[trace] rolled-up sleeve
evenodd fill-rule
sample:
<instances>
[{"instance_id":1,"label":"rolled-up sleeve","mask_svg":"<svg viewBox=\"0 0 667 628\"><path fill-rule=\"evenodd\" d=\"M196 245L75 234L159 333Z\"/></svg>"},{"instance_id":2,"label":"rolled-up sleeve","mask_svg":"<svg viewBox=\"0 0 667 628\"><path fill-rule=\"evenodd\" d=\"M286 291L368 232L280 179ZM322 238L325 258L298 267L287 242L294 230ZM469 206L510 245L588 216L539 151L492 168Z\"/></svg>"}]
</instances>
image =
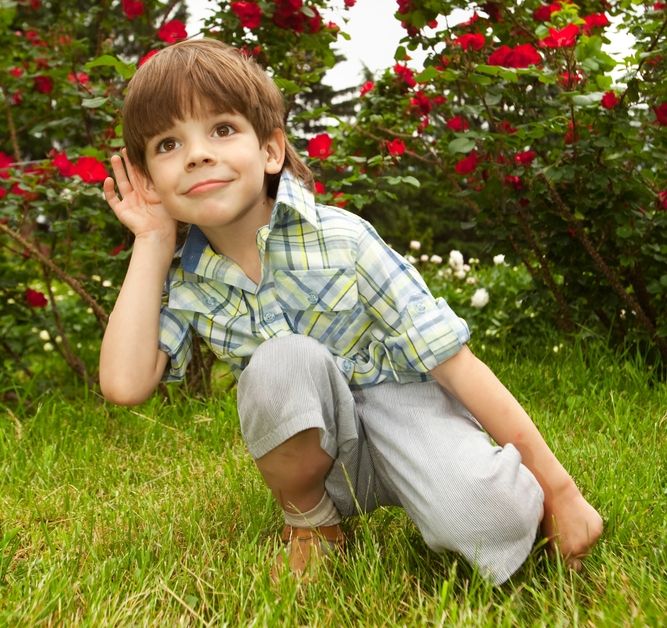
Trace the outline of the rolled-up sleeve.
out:
<instances>
[{"instance_id":1,"label":"rolled-up sleeve","mask_svg":"<svg viewBox=\"0 0 667 628\"><path fill-rule=\"evenodd\" d=\"M457 353L471 336L465 321L457 316L442 298L434 298L417 270L404 258L389 247L380 237L370 224L364 223L365 229L359 240L356 266L359 296L369 315L374 321L373 335L384 347L392 369L400 382L402 372L426 373Z\"/></svg>"},{"instance_id":2,"label":"rolled-up sleeve","mask_svg":"<svg viewBox=\"0 0 667 628\"><path fill-rule=\"evenodd\" d=\"M170 356L170 361L162 377L162 381L181 381L185 376L187 367L192 357L193 339L193 333L191 327L183 314L177 310L173 310L163 304L160 314L159 348Z\"/></svg>"}]
</instances>

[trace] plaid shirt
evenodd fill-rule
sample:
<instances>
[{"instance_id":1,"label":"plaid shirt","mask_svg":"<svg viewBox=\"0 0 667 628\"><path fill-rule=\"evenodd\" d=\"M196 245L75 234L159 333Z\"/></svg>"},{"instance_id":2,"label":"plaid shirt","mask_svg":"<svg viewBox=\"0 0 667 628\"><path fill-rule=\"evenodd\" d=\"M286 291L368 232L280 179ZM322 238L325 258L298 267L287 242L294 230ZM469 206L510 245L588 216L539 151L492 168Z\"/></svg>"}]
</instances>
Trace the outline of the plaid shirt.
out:
<instances>
[{"instance_id":1,"label":"plaid shirt","mask_svg":"<svg viewBox=\"0 0 667 628\"><path fill-rule=\"evenodd\" d=\"M385 244L371 225L361 218L338 208L316 204L311 193L289 172L283 173L269 224L258 230L256 240L262 265L261 281L257 286L229 259L214 252L202 232L193 225L184 245L177 253L166 282L160 321L160 348L172 357L164 378L169 381L182 379L192 354L192 334L199 334L219 358L229 364L237 379L256 349L266 339L291 333L311 336L328 348L351 387L362 387L388 380L407 382L427 380L430 369L457 353L470 336L465 321L456 316L443 299L434 299L415 267Z\"/></svg>"}]
</instances>

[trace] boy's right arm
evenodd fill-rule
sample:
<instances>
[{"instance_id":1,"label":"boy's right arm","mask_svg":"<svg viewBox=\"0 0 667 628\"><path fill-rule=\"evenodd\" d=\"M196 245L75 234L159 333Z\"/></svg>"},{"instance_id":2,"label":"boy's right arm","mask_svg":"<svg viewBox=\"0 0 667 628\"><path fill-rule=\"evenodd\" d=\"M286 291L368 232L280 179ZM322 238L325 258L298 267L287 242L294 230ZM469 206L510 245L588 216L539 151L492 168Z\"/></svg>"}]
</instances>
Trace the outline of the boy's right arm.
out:
<instances>
[{"instance_id":1,"label":"boy's right arm","mask_svg":"<svg viewBox=\"0 0 667 628\"><path fill-rule=\"evenodd\" d=\"M173 257L176 235L176 223L161 204L149 202L142 193L139 176L125 158L129 179L125 172L120 157L114 156L111 161L115 179L122 199L116 195L113 179L109 178L104 182L105 198L116 215L136 236L127 273L103 337L100 355L100 384L104 397L118 404L133 405L142 402L150 396L159 383L169 358L159 347L159 321L163 286Z\"/></svg>"}]
</instances>

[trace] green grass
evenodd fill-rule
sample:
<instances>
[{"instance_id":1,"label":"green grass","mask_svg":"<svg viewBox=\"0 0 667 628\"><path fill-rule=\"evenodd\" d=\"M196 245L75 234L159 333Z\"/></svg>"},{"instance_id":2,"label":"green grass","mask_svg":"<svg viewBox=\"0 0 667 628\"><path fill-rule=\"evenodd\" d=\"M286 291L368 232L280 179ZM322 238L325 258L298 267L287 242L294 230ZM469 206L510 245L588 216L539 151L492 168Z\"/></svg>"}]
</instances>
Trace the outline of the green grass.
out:
<instances>
[{"instance_id":1,"label":"green grass","mask_svg":"<svg viewBox=\"0 0 667 628\"><path fill-rule=\"evenodd\" d=\"M0 407L0 626L79 625L383 625L535 625L658 626L667 619L667 480L664 473L667 456L667 387L649 375L640 357L613 355L597 342L579 342L553 353L550 346L533 350L533 356L513 355L510 349L479 351L533 415L551 445L605 519L606 532L581 573L570 572L538 548L511 582L499 588L491 587L452 554L438 556L429 551L400 509L385 509L345 523L350 539L346 557L335 560L319 582L303 589L288 578L274 587L267 576L281 517L246 451L238 430L233 393L223 393L208 401L184 400L174 393L170 402L156 398L136 409L116 408L84 390L37 392L37 384L27 385L8 406Z\"/></svg>"}]
</instances>

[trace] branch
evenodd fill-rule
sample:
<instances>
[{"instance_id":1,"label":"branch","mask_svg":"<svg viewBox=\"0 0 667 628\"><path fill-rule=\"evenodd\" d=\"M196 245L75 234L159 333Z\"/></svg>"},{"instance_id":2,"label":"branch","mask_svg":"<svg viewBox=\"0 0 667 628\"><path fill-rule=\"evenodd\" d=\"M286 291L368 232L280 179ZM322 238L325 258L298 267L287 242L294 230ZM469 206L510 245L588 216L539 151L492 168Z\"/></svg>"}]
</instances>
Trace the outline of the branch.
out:
<instances>
[{"instance_id":1,"label":"branch","mask_svg":"<svg viewBox=\"0 0 667 628\"><path fill-rule=\"evenodd\" d=\"M85 289L80 282L57 266L53 261L46 256L32 243L25 238L19 233L7 225L0 223L0 230L26 248L35 258L55 275L74 290L80 296L83 301L91 307L102 329L104 329L108 321L108 315L102 307Z\"/></svg>"},{"instance_id":2,"label":"branch","mask_svg":"<svg viewBox=\"0 0 667 628\"><path fill-rule=\"evenodd\" d=\"M573 229L574 235L579 241L592 260L594 264L606 279L611 287L630 310L635 312L637 319L655 341L661 353L667 357L667 342L658 336L656 327L637 300L625 290L618 276L605 261L595 247L586 233L576 226L577 222L571 210L567 207L555 188L542 172L539 177L546 185L552 199L559 211L561 216Z\"/></svg>"}]
</instances>

